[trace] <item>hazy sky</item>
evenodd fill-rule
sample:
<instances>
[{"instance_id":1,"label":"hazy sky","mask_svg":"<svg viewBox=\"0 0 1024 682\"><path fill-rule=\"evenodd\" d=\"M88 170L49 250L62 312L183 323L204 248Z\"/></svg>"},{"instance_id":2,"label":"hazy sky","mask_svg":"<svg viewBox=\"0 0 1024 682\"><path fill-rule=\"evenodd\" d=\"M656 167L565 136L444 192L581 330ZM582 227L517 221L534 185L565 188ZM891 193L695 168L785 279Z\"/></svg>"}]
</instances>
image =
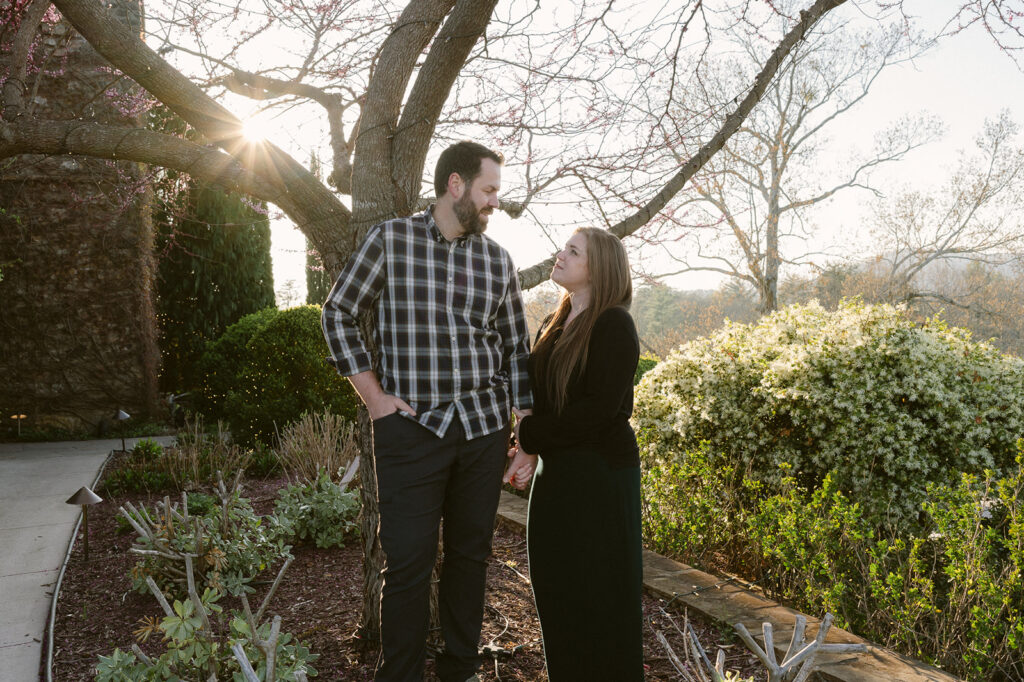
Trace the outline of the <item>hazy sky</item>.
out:
<instances>
[{"instance_id":1,"label":"hazy sky","mask_svg":"<svg viewBox=\"0 0 1024 682\"><path fill-rule=\"evenodd\" d=\"M924 111L939 116L947 128L942 140L911 153L905 160L876 175L876 185L891 190L906 184L921 189L941 184L956 163L958 151L971 148L986 119L995 117L1002 109L1008 109L1016 121L1024 126L1024 75L978 26L949 38L914 62L891 67L880 76L866 99L828 130L838 149L870 148L876 133L901 115ZM817 224L821 246L842 246L847 235L863 235L868 194L855 190L819 209L811 219ZM305 238L285 220L273 224L273 249L275 288L280 292L293 280L292 289L304 301L304 292ZM507 248L519 267L528 267L551 254L551 245L541 237L537 226L529 224L526 218L514 222L503 214L494 214L487 234ZM911 0L906 4L911 14L927 12L930 16L951 16L956 0ZM675 278L670 283L681 288L714 288L721 278L701 272ZM507 169L503 182L506 191L517 183L513 169ZM921 29L936 31L940 25L923 23ZM856 14L852 8L843 7L849 17Z\"/></svg>"}]
</instances>

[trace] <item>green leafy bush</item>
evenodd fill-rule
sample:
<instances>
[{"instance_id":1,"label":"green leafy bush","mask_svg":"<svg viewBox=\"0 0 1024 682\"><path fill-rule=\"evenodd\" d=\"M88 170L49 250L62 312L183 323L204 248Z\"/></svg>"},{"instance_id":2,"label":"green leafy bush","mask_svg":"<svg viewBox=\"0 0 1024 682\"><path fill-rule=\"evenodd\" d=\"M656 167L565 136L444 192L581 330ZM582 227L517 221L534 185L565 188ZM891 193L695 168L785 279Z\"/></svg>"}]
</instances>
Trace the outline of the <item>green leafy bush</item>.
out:
<instances>
[{"instance_id":1,"label":"green leafy bush","mask_svg":"<svg viewBox=\"0 0 1024 682\"><path fill-rule=\"evenodd\" d=\"M644 494L644 544L695 565L738 573L764 587L774 597L807 613L833 612L838 625L878 643L939 666L968 680L1024 679L1024 441L1009 476L964 474L952 484L928 484L919 530L900 534L879 527L864 515L862 508L839 489L830 475L816 488L805 488L783 467L781 491L769 495L738 479L733 465L712 465L705 448L684 454L672 467L662 467L646 472Z\"/></svg>"},{"instance_id":2,"label":"green leafy bush","mask_svg":"<svg viewBox=\"0 0 1024 682\"><path fill-rule=\"evenodd\" d=\"M156 460L163 454L164 448L154 440L146 438L137 442L130 452L132 458L148 463Z\"/></svg>"},{"instance_id":3,"label":"green leafy bush","mask_svg":"<svg viewBox=\"0 0 1024 682\"><path fill-rule=\"evenodd\" d=\"M769 493L783 490L783 479L792 476L803 488L814 489L830 474L834 485L858 505L871 521L918 529L928 483L954 484L960 472L980 474L987 468L1004 474L1013 463L1015 440L1024 433L1024 360L1000 354L988 344L971 342L967 331L948 328L937 320L918 326L893 307L846 301L831 314L815 303L782 309L751 325L728 324L714 335L686 343L648 373L638 386L635 420L638 429L652 434L641 454L648 466L666 466L707 440L710 453L768 486Z\"/></svg>"},{"instance_id":4,"label":"green leafy bush","mask_svg":"<svg viewBox=\"0 0 1024 682\"><path fill-rule=\"evenodd\" d=\"M173 488L172 478L167 472L148 469L138 469L130 467L125 467L107 473L100 488L100 492L107 497L118 496L135 492L158 492Z\"/></svg>"},{"instance_id":5,"label":"green leafy bush","mask_svg":"<svg viewBox=\"0 0 1024 682\"><path fill-rule=\"evenodd\" d=\"M100 491L106 496L115 496L133 492L158 492L172 487L172 476L160 462L165 450L157 443L149 439L145 439L138 442L119 466L107 472L100 487Z\"/></svg>"},{"instance_id":6,"label":"green leafy bush","mask_svg":"<svg viewBox=\"0 0 1024 682\"><path fill-rule=\"evenodd\" d=\"M219 500L213 495L198 492L188 493L186 500L187 509L189 514L195 516L205 516L213 514L217 512L219 507Z\"/></svg>"},{"instance_id":7,"label":"green leafy bush","mask_svg":"<svg viewBox=\"0 0 1024 682\"><path fill-rule=\"evenodd\" d=\"M311 543L320 548L343 547L345 536L358 530L356 520L360 507L360 499L357 493L343 490L340 486L332 481L326 470L321 470L315 481L290 485L281 491L275 505L276 528L281 541L291 544Z\"/></svg>"},{"instance_id":8,"label":"green leafy bush","mask_svg":"<svg viewBox=\"0 0 1024 682\"><path fill-rule=\"evenodd\" d=\"M149 492L180 491L215 482L219 473L227 477L247 468L251 455L248 451L232 443L224 430L219 427L216 433L207 433L199 417L187 419L183 429L178 431L174 445L164 449L153 441L143 440L114 468L105 475L101 490L109 496L135 492Z\"/></svg>"},{"instance_id":9,"label":"green leafy bush","mask_svg":"<svg viewBox=\"0 0 1024 682\"><path fill-rule=\"evenodd\" d=\"M320 308L316 306L301 306L292 309L270 312L266 311L244 318L228 329L223 337L211 345L202 362L205 372L203 405L214 415L225 419L235 441L242 444L272 443L277 433L306 412L330 412L351 420L355 418L358 400L351 386L326 362L329 352L320 324Z\"/></svg>"},{"instance_id":10,"label":"green leafy bush","mask_svg":"<svg viewBox=\"0 0 1024 682\"><path fill-rule=\"evenodd\" d=\"M646 546L662 554L687 558L690 563L705 566L712 562L712 555L735 552L736 540L742 537L738 524L742 523L743 502L753 482L734 487L736 476L735 468L725 464L718 468L712 463L705 443L701 448L686 454L681 461L654 466L643 471L642 490L644 505L643 526Z\"/></svg>"},{"instance_id":11,"label":"green leafy bush","mask_svg":"<svg viewBox=\"0 0 1024 682\"><path fill-rule=\"evenodd\" d=\"M639 358L637 367L635 371L634 382L634 386L638 384L641 379L645 374L656 366L659 361L657 357L650 353L644 353Z\"/></svg>"}]
</instances>

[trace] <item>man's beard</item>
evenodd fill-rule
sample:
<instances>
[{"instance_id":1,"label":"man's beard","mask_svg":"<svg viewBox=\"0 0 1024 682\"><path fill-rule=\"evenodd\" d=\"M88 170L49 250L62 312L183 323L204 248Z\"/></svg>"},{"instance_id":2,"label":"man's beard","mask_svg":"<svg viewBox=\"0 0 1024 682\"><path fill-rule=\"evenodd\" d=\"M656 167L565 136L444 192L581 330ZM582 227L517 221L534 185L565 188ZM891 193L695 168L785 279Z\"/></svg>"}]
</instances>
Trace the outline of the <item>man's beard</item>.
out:
<instances>
[{"instance_id":1,"label":"man's beard","mask_svg":"<svg viewBox=\"0 0 1024 682\"><path fill-rule=\"evenodd\" d=\"M469 187L462 197L453 204L453 211L464 231L464 235L468 236L480 234L486 230L486 225L480 222L480 212L476 207L470 196Z\"/></svg>"}]
</instances>

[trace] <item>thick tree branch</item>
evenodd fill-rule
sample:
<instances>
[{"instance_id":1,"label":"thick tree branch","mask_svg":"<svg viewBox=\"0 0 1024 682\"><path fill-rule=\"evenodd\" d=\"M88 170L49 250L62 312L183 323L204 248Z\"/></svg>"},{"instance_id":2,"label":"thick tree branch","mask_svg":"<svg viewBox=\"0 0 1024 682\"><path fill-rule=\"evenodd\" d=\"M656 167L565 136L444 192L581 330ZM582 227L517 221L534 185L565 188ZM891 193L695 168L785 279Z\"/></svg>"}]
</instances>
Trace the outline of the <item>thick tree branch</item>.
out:
<instances>
[{"instance_id":1,"label":"thick tree branch","mask_svg":"<svg viewBox=\"0 0 1024 682\"><path fill-rule=\"evenodd\" d=\"M372 224L396 214L398 189L394 183L394 139L403 97L419 56L437 31L444 17L454 4L454 0L410 0L381 48L366 94L356 140L353 169L353 206L355 227L352 246ZM418 178L422 169L417 167L415 172Z\"/></svg>"},{"instance_id":2,"label":"thick tree branch","mask_svg":"<svg viewBox=\"0 0 1024 682\"><path fill-rule=\"evenodd\" d=\"M400 205L413 206L419 195L423 166L436 123L449 94L473 47L486 28L497 0L459 0L434 41L420 70L399 122L396 138L399 142L394 147L394 168L398 181Z\"/></svg>"},{"instance_id":3,"label":"thick tree branch","mask_svg":"<svg viewBox=\"0 0 1024 682\"><path fill-rule=\"evenodd\" d=\"M240 120L206 94L201 88L175 69L144 43L136 33L107 5L86 0L58 0L54 4L91 45L112 64L129 76L214 143L222 148L269 183L280 186L298 204L308 207L322 206L325 218L329 215L347 214L347 210L330 191L300 164L272 144L261 144L257 147L244 138Z\"/></svg>"},{"instance_id":4,"label":"thick tree branch","mask_svg":"<svg viewBox=\"0 0 1024 682\"><path fill-rule=\"evenodd\" d=\"M9 121L14 120L24 113L24 96L26 88L27 71L31 47L42 19L50 6L50 0L31 0L30 4L24 9L19 27L13 42L9 58L10 70L3 86L3 100L2 104L3 118Z\"/></svg>"},{"instance_id":5,"label":"thick tree branch","mask_svg":"<svg viewBox=\"0 0 1024 682\"><path fill-rule=\"evenodd\" d=\"M309 99L318 103L325 109L329 127L332 153L332 169L327 182L343 194L351 194L352 171L351 156L354 138L346 138L343 125L343 116L348 107L356 103L357 99L354 95L347 102L337 93L329 92L323 88L296 81L277 79L245 71L228 66L232 73L216 81L233 92L257 100L272 99L289 95Z\"/></svg>"},{"instance_id":6,"label":"thick tree branch","mask_svg":"<svg viewBox=\"0 0 1024 682\"><path fill-rule=\"evenodd\" d=\"M284 202L282 188L268 183L239 164L235 159L219 149L201 145L176 137L148 130L127 128L82 121L55 121L24 118L14 123L0 122L0 158L29 154L85 156L115 160L128 160L181 171L199 180L276 204Z\"/></svg>"}]
</instances>

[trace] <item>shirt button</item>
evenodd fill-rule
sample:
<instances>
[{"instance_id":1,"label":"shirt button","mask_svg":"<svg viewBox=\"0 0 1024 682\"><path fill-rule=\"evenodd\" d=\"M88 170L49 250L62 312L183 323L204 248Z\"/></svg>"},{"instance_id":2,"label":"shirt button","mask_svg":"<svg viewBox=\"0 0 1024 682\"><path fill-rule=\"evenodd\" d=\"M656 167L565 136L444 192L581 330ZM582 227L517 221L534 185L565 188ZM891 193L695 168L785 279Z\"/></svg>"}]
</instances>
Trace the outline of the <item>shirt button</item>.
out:
<instances>
[{"instance_id":1,"label":"shirt button","mask_svg":"<svg viewBox=\"0 0 1024 682\"><path fill-rule=\"evenodd\" d=\"M448 281L451 282L453 281L453 276L449 276Z\"/></svg>"}]
</instances>

